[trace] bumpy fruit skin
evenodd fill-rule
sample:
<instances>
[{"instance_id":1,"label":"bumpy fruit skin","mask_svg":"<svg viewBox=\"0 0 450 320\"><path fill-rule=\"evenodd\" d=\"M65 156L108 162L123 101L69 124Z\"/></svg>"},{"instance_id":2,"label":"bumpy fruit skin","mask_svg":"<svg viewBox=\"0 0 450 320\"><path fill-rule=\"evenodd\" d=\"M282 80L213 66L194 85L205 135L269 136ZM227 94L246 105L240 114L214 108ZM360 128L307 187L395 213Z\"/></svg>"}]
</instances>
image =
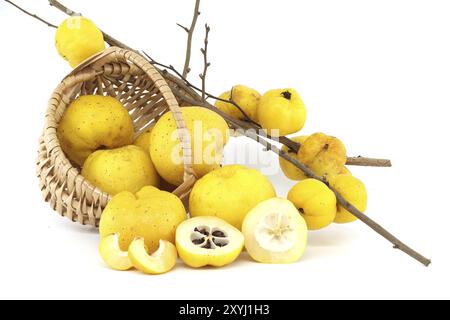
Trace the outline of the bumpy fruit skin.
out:
<instances>
[{"instance_id":1,"label":"bumpy fruit skin","mask_svg":"<svg viewBox=\"0 0 450 320\"><path fill-rule=\"evenodd\" d=\"M151 127L142 133L134 140L133 144L142 148L149 153L150 151L150 142L151 132L153 128L153 126Z\"/></svg>"},{"instance_id":2,"label":"bumpy fruit skin","mask_svg":"<svg viewBox=\"0 0 450 320\"><path fill-rule=\"evenodd\" d=\"M193 168L199 178L211 171L219 168L223 155L223 148L228 140L229 134L228 126L224 119L214 112L201 107L182 107L182 114L191 138L191 144L193 156ZM150 151L151 157L156 168L161 177L172 185L180 185L183 181L183 177L184 169L182 155L182 150L175 121L173 117L172 113L168 112L161 117L156 124L151 133L150 142Z\"/></svg>"},{"instance_id":3,"label":"bumpy fruit skin","mask_svg":"<svg viewBox=\"0 0 450 320\"><path fill-rule=\"evenodd\" d=\"M132 143L134 130L132 120L127 111L117 99L111 97L95 95L85 95L78 98L71 103L64 113L57 129L57 133L60 144L63 150L69 159L81 166L89 155L99 148L108 149L121 147Z\"/></svg>"},{"instance_id":4,"label":"bumpy fruit skin","mask_svg":"<svg viewBox=\"0 0 450 320\"><path fill-rule=\"evenodd\" d=\"M246 86L242 85L236 85L229 91L225 92L218 97L225 100L231 100L235 102L246 114L252 121L257 121L257 111L261 95L255 90ZM235 119L246 120L246 118L238 108L234 105L230 103L218 100L214 103L217 108Z\"/></svg>"},{"instance_id":5,"label":"bumpy fruit skin","mask_svg":"<svg viewBox=\"0 0 450 320\"><path fill-rule=\"evenodd\" d=\"M118 234L112 234L102 239L101 240L99 246L99 252L104 262L111 268L115 270L122 271L130 270L133 266L127 251L121 251L119 244L119 238Z\"/></svg>"},{"instance_id":6,"label":"bumpy fruit skin","mask_svg":"<svg viewBox=\"0 0 450 320\"><path fill-rule=\"evenodd\" d=\"M180 257L185 264L193 268L198 268L206 266L222 267L231 263L234 262L241 252L244 246L244 237L240 231L223 220L216 217L204 216L189 219L181 223L177 229L176 234L176 246ZM193 244L191 240L191 236L194 229L200 226L207 226L211 228L219 229L225 233L229 241L227 245L219 248L211 249L205 249Z\"/></svg>"},{"instance_id":7,"label":"bumpy fruit skin","mask_svg":"<svg viewBox=\"0 0 450 320\"><path fill-rule=\"evenodd\" d=\"M291 163L281 157L279 157L279 163L282 170L286 177L292 180L296 180L298 181L303 180L307 178L303 172L303 171L299 169ZM283 145L282 148L283 151L288 153L291 157L296 158L297 158L297 153L288 148L287 146ZM297 136L290 139L298 143L303 144L304 142L308 137L309 136Z\"/></svg>"},{"instance_id":8,"label":"bumpy fruit skin","mask_svg":"<svg viewBox=\"0 0 450 320\"><path fill-rule=\"evenodd\" d=\"M272 198L258 204L247 214L244 220L242 230L245 240L245 247L250 256L257 262L266 263L292 263L298 261L302 256L306 248L307 242L307 226L305 221L291 202L285 199L279 198ZM267 227L276 227L267 234ZM284 239L284 244L279 244L280 239Z\"/></svg>"},{"instance_id":9,"label":"bumpy fruit skin","mask_svg":"<svg viewBox=\"0 0 450 320\"><path fill-rule=\"evenodd\" d=\"M327 226L333 222L336 216L336 211L337 211L335 194L322 182L314 179L306 179L296 184L288 193L288 198L296 207L306 222L309 230L318 230Z\"/></svg>"},{"instance_id":10,"label":"bumpy fruit skin","mask_svg":"<svg viewBox=\"0 0 450 320\"><path fill-rule=\"evenodd\" d=\"M160 240L158 249L150 255L145 246L145 240L142 238L137 238L130 244L129 251L129 257L135 268L147 274L151 274L156 275L165 273L173 269L176 264L178 255L175 245L168 241L164 240Z\"/></svg>"},{"instance_id":11,"label":"bumpy fruit skin","mask_svg":"<svg viewBox=\"0 0 450 320\"><path fill-rule=\"evenodd\" d=\"M192 217L205 216L216 216L226 221L240 230L245 215L257 204L265 200L276 196L275 190L268 178L262 175L259 171L240 165L228 165L211 172L196 182L190 195L189 202L190 213Z\"/></svg>"},{"instance_id":12,"label":"bumpy fruit skin","mask_svg":"<svg viewBox=\"0 0 450 320\"><path fill-rule=\"evenodd\" d=\"M185 209L180 199L169 192L161 191L154 187L146 186L135 194L126 191L119 193L112 198L104 210L101 217L99 228L101 239L111 234L119 233L119 241L121 250L127 250L132 241L137 237L141 237L145 239L145 243L150 252L155 251L158 247L160 239L169 241L174 243L175 239L175 232L178 225L187 218Z\"/></svg>"},{"instance_id":13,"label":"bumpy fruit skin","mask_svg":"<svg viewBox=\"0 0 450 320\"><path fill-rule=\"evenodd\" d=\"M59 54L66 60L68 61L71 67L75 67L83 61L93 55L105 49L105 45L102 32L100 31L92 21L84 17L77 16L67 18L58 28L55 37L55 45Z\"/></svg>"},{"instance_id":14,"label":"bumpy fruit skin","mask_svg":"<svg viewBox=\"0 0 450 320\"><path fill-rule=\"evenodd\" d=\"M363 212L367 209L367 192L365 186L363 182L357 178L351 175L347 174L341 174L330 178L330 183L333 188L338 192L348 201L360 211ZM338 203L336 216L334 222L339 223L347 223L352 222L357 220L357 218L340 205Z\"/></svg>"},{"instance_id":15,"label":"bumpy fruit skin","mask_svg":"<svg viewBox=\"0 0 450 320\"><path fill-rule=\"evenodd\" d=\"M287 89L277 89L268 91L261 97L258 109L258 121L262 127L264 129L273 136L283 136L297 132L303 128L306 120L306 108L299 94L294 89L291 88ZM271 130L278 130L278 134L274 131Z\"/></svg>"},{"instance_id":16,"label":"bumpy fruit skin","mask_svg":"<svg viewBox=\"0 0 450 320\"><path fill-rule=\"evenodd\" d=\"M84 178L103 191L113 195L123 191L128 191L134 193L138 191L145 186L158 186L159 182L159 177L148 153L140 147L131 145L123 147L109 150L98 150L91 154L86 160L82 169L82 174Z\"/></svg>"},{"instance_id":17,"label":"bumpy fruit skin","mask_svg":"<svg viewBox=\"0 0 450 320\"><path fill-rule=\"evenodd\" d=\"M316 174L321 177L330 177L341 173L347 160L346 150L344 144L337 138L321 133L316 133L309 136L304 142L298 152L298 156L299 160L310 168Z\"/></svg>"}]
</instances>

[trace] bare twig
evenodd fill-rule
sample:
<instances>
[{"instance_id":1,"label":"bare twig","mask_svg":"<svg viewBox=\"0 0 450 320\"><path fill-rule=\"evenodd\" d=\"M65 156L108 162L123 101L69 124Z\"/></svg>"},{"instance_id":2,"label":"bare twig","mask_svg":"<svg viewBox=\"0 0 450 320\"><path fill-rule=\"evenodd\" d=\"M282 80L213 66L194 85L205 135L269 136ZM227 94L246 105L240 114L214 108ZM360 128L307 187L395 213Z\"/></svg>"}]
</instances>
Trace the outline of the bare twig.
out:
<instances>
[{"instance_id":1,"label":"bare twig","mask_svg":"<svg viewBox=\"0 0 450 320\"><path fill-rule=\"evenodd\" d=\"M327 181L322 178L317 176L305 165L298 160L269 142L257 134L255 130L247 130L254 128L247 122L232 118L206 101L203 101L201 97L182 79L172 75L166 71L160 70L166 77L175 84L170 85L173 92L176 97L185 101L190 104L202 106L218 113L227 121L232 129L238 130L244 135L260 143L266 150L270 150L291 163L304 172L306 176L319 180L327 184L331 190L335 193L338 203L364 223L387 240L392 243L394 248L402 251L426 266L430 265L431 261L402 242L377 223L365 215L352 205L333 188L329 185ZM111 45L118 46L122 43L109 36L107 42ZM148 60L153 63L153 58ZM123 48L130 48L124 45ZM49 1L54 3L58 1Z\"/></svg>"},{"instance_id":2,"label":"bare twig","mask_svg":"<svg viewBox=\"0 0 450 320\"><path fill-rule=\"evenodd\" d=\"M43 19L35 14L33 14L27 11L11 1L7 0L3 0L6 2L10 4L18 9L27 15L28 15L38 20L39 21L43 22L45 24L49 27L53 28L57 28L57 26Z\"/></svg>"},{"instance_id":3,"label":"bare twig","mask_svg":"<svg viewBox=\"0 0 450 320\"><path fill-rule=\"evenodd\" d=\"M207 58L208 43L209 31L210 33L210 28L206 23L205 25L205 31L204 48L200 49L203 56L204 64L204 66L203 73L199 75L200 79L201 79L202 87L201 94L202 92L202 101L206 101L206 78L207 70L210 65L210 63Z\"/></svg>"},{"instance_id":4,"label":"bare twig","mask_svg":"<svg viewBox=\"0 0 450 320\"><path fill-rule=\"evenodd\" d=\"M200 0L196 0L191 26L189 28L185 27L180 24L176 24L179 26L184 29L187 33L188 34L187 41L185 59L185 61L182 74L185 79L190 70L189 64L190 64L191 53L192 43L192 39L198 17L200 14L199 8L200 4Z\"/></svg>"}]
</instances>

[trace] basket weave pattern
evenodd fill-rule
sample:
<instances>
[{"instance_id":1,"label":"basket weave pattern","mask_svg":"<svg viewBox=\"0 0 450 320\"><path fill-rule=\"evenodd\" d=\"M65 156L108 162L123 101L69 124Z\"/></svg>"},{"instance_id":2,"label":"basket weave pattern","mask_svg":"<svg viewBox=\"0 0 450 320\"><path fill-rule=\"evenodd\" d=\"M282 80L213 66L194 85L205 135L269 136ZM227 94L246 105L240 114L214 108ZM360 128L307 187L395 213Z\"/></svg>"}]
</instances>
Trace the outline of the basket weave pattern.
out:
<instances>
[{"instance_id":1,"label":"basket weave pattern","mask_svg":"<svg viewBox=\"0 0 450 320\"><path fill-rule=\"evenodd\" d=\"M57 136L57 128L64 112L70 103L80 95L94 94L111 96L116 98L125 106L133 120L136 137L150 126L164 113L170 110L176 122L179 136L182 146L184 166L184 183L173 192L183 199L189 192L196 178L191 165L191 149L190 136L184 122L178 103L163 77L158 72L149 62L139 55L131 51L115 47L111 47L92 57L73 70L57 87L50 98L45 118L44 132L40 139L37 163L37 174L44 199L57 212L73 221L86 225L98 226L102 211L110 199L110 195L95 187L82 177L79 168L69 161L60 146Z\"/></svg>"}]
</instances>

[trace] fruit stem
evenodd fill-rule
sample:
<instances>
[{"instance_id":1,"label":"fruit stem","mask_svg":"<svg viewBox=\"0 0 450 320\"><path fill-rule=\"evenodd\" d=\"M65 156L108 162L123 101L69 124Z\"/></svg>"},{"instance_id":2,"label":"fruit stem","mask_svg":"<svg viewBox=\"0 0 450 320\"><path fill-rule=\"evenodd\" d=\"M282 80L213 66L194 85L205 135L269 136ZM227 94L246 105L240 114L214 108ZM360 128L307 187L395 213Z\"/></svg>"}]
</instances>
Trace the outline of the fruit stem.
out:
<instances>
[{"instance_id":1,"label":"fruit stem","mask_svg":"<svg viewBox=\"0 0 450 320\"><path fill-rule=\"evenodd\" d=\"M292 95L289 91L285 91L280 94L285 98L285 99L290 100Z\"/></svg>"}]
</instances>

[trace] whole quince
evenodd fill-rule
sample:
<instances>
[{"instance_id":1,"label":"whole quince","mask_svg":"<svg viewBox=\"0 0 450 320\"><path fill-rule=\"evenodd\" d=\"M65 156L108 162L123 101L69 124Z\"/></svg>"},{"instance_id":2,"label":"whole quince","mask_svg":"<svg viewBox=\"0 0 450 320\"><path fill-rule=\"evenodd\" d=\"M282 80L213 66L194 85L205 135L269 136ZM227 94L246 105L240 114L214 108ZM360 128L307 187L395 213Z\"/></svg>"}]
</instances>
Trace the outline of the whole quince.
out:
<instances>
[{"instance_id":1,"label":"whole quince","mask_svg":"<svg viewBox=\"0 0 450 320\"><path fill-rule=\"evenodd\" d=\"M205 108L193 106L191 107L182 107L182 114L191 139L192 160L195 173L200 177L215 169L219 168L222 160L224 146L228 140L229 134L228 126L224 119L216 113ZM173 185L180 185L183 181L184 169L181 144L178 135L178 131L172 113L168 112L161 117L152 130L150 138L150 154L157 171L163 179Z\"/></svg>"},{"instance_id":2,"label":"whole quince","mask_svg":"<svg viewBox=\"0 0 450 320\"><path fill-rule=\"evenodd\" d=\"M329 136L323 133L316 133L309 136L303 143L298 152L298 159L310 168L313 172L321 177L329 177L341 173L347 160L346 150L344 145L340 140L335 137Z\"/></svg>"},{"instance_id":3,"label":"whole quince","mask_svg":"<svg viewBox=\"0 0 450 320\"><path fill-rule=\"evenodd\" d=\"M55 37L55 45L59 54L66 60L67 60L72 67L75 67L86 59L99 52L105 49L105 45L103 35L102 33L91 20L81 16L73 16L63 21L57 29Z\"/></svg>"},{"instance_id":4,"label":"whole quince","mask_svg":"<svg viewBox=\"0 0 450 320\"><path fill-rule=\"evenodd\" d=\"M294 89L290 88L288 89L277 89L268 91L260 98L260 102L258 108L258 121L262 128L266 130L271 136L283 136L297 132L303 128L306 120L306 108L299 94Z\"/></svg>"},{"instance_id":5,"label":"whole quince","mask_svg":"<svg viewBox=\"0 0 450 320\"><path fill-rule=\"evenodd\" d=\"M275 191L270 181L257 170L240 165L228 165L216 170L212 171L196 182L190 195L189 202L190 213L192 217L203 216L215 216L224 220L240 230L242 222L249 210L262 201L276 196Z\"/></svg>"},{"instance_id":6,"label":"whole quince","mask_svg":"<svg viewBox=\"0 0 450 320\"><path fill-rule=\"evenodd\" d=\"M96 151L89 156L85 162L82 169L82 175L95 186L108 193L114 195L123 191L128 191L133 193L139 191L142 187L150 185L153 186L158 186L159 182L159 177L153 165L148 152L141 148L133 145L123 147L109 150L100 150Z\"/></svg>"},{"instance_id":7,"label":"whole quince","mask_svg":"<svg viewBox=\"0 0 450 320\"><path fill-rule=\"evenodd\" d=\"M60 144L63 150L69 159L81 166L89 155L98 149L108 149L121 147L132 143L134 130L132 120L127 111L119 101L113 97L94 95L85 95L79 97L70 104L64 113L57 129L57 133Z\"/></svg>"},{"instance_id":8,"label":"whole quince","mask_svg":"<svg viewBox=\"0 0 450 320\"><path fill-rule=\"evenodd\" d=\"M331 177L329 181L331 186L339 193L350 203L358 209L359 211L364 212L367 207L367 193L366 188L363 182L357 178L349 174L340 174L335 176ZM342 206L338 203L336 216L334 222L339 223L347 223L352 222L357 220L357 218L349 212Z\"/></svg>"},{"instance_id":9,"label":"whole quince","mask_svg":"<svg viewBox=\"0 0 450 320\"><path fill-rule=\"evenodd\" d=\"M303 172L303 171L298 168L294 165L281 157L279 157L279 163L282 170L286 177L292 180L297 180L299 181L307 178ZM288 148L287 146L283 145L282 147L282 151L287 152L290 156L294 158L298 158L297 156L297 152L295 152ZM303 144L304 142L308 137L309 136L297 136L290 139L298 143Z\"/></svg>"},{"instance_id":10,"label":"whole quince","mask_svg":"<svg viewBox=\"0 0 450 320\"><path fill-rule=\"evenodd\" d=\"M153 252L158 249L160 240L165 240L174 243L176 229L179 224L187 218L185 209L180 199L171 193L163 191L151 186L146 186L135 194L127 191L121 192L114 196L107 205L102 214L99 227L101 239L113 234L119 234L119 243L121 250L127 251L130 245L135 238L143 238L149 252Z\"/></svg>"},{"instance_id":11,"label":"whole quince","mask_svg":"<svg viewBox=\"0 0 450 320\"><path fill-rule=\"evenodd\" d=\"M323 182L315 179L306 179L297 183L288 193L288 198L296 207L306 222L309 230L316 230L324 228L333 222L336 216L336 198L334 192L329 189Z\"/></svg>"},{"instance_id":12,"label":"whole quince","mask_svg":"<svg viewBox=\"0 0 450 320\"><path fill-rule=\"evenodd\" d=\"M142 148L148 152L150 152L150 142L151 132L153 128L153 126L152 126L146 130L139 135L134 141L133 144Z\"/></svg>"},{"instance_id":13,"label":"whole quince","mask_svg":"<svg viewBox=\"0 0 450 320\"><path fill-rule=\"evenodd\" d=\"M218 97L224 100L233 101L240 107L251 120L257 121L257 110L259 103L261 95L255 90L249 87L242 85L236 85L229 91L223 93ZM246 120L246 118L242 112L234 105L231 103L217 100L215 104L217 108L235 119Z\"/></svg>"}]
</instances>

